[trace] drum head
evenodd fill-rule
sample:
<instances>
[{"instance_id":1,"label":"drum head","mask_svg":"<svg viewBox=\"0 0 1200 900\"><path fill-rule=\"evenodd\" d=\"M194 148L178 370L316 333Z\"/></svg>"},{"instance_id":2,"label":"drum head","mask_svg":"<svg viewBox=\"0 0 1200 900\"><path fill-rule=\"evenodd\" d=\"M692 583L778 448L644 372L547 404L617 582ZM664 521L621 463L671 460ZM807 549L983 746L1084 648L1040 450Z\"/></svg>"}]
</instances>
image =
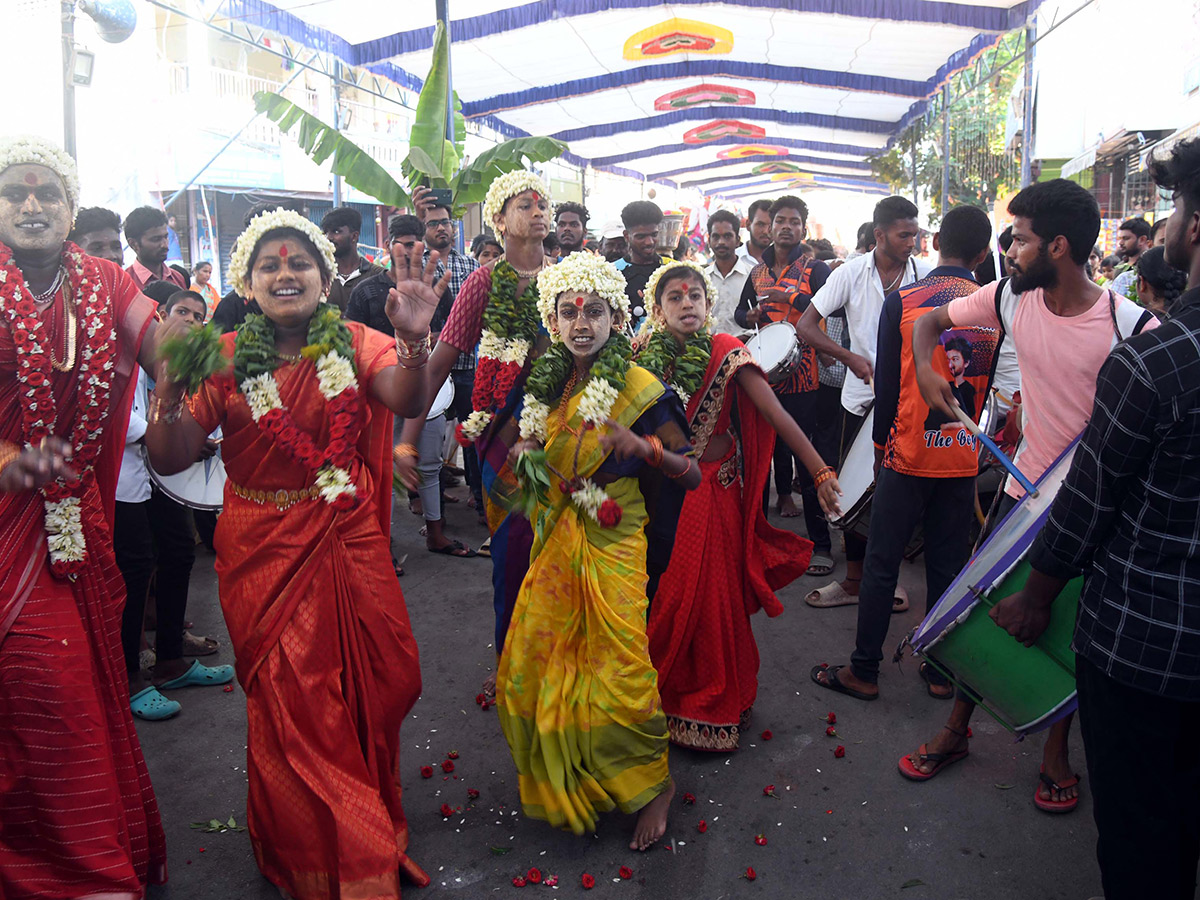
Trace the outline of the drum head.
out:
<instances>
[{"instance_id":1,"label":"drum head","mask_svg":"<svg viewBox=\"0 0 1200 900\"><path fill-rule=\"evenodd\" d=\"M454 386L450 377L447 377L434 399L426 419L431 419L443 414L449 407L453 401L454 397Z\"/></svg>"},{"instance_id":2,"label":"drum head","mask_svg":"<svg viewBox=\"0 0 1200 900\"><path fill-rule=\"evenodd\" d=\"M838 475L838 483L842 491L840 503L844 515L841 519L831 521L836 527L849 527L860 512L862 503L874 485L874 461L873 424L874 410L870 409L867 413L847 455L841 470Z\"/></svg>"},{"instance_id":3,"label":"drum head","mask_svg":"<svg viewBox=\"0 0 1200 900\"><path fill-rule=\"evenodd\" d=\"M797 343L795 327L787 322L779 322L762 327L756 336L746 343L747 350L763 370L768 372L785 361Z\"/></svg>"},{"instance_id":4,"label":"drum head","mask_svg":"<svg viewBox=\"0 0 1200 900\"><path fill-rule=\"evenodd\" d=\"M194 509L203 510L219 510L223 504L223 496L226 479L225 468L218 448L217 454L209 459L200 461L179 473L163 476L148 467L151 479L166 495L177 502Z\"/></svg>"}]
</instances>

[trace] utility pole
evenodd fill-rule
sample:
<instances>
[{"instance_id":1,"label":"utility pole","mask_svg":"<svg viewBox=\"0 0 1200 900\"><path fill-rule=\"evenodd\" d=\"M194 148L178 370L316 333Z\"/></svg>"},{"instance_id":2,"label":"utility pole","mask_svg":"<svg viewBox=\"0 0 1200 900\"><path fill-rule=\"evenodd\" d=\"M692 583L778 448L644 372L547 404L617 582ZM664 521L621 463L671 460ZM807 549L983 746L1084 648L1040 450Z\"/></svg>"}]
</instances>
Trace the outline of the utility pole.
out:
<instances>
[{"instance_id":1,"label":"utility pole","mask_svg":"<svg viewBox=\"0 0 1200 900\"><path fill-rule=\"evenodd\" d=\"M1036 38L1036 18L1030 18L1025 28L1025 52L1023 92L1022 150L1021 154L1020 181L1022 187L1029 185L1033 181L1032 166L1035 150L1034 129L1034 87L1033 68Z\"/></svg>"},{"instance_id":2,"label":"utility pole","mask_svg":"<svg viewBox=\"0 0 1200 900\"><path fill-rule=\"evenodd\" d=\"M942 161L941 216L945 216L948 210L950 183L949 128L949 97L948 82L943 84L942 91Z\"/></svg>"},{"instance_id":3,"label":"utility pole","mask_svg":"<svg viewBox=\"0 0 1200 900\"><path fill-rule=\"evenodd\" d=\"M62 53L64 141L64 149L73 159L77 159L75 90L74 77L74 58L75 54L74 37L75 0L61 0L61 31Z\"/></svg>"},{"instance_id":4,"label":"utility pole","mask_svg":"<svg viewBox=\"0 0 1200 900\"><path fill-rule=\"evenodd\" d=\"M333 118L334 129L340 136L342 125L340 106L341 92L340 84L342 75L342 62L334 55L331 68L333 73L332 84ZM332 188L333 192L333 207L341 207L343 200L342 177L335 172L333 176Z\"/></svg>"}]
</instances>

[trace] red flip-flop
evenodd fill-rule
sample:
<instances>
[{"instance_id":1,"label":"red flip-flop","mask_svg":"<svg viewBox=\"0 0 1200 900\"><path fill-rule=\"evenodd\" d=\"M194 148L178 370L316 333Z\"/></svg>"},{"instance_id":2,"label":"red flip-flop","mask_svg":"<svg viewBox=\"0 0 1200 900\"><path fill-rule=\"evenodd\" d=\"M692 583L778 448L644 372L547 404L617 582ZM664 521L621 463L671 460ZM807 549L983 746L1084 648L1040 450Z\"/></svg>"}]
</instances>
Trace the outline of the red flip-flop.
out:
<instances>
[{"instance_id":1,"label":"red flip-flop","mask_svg":"<svg viewBox=\"0 0 1200 900\"><path fill-rule=\"evenodd\" d=\"M898 762L898 768L901 775L910 780L917 781L925 781L933 778L944 768L964 758L969 755L969 750L965 750L948 753L937 753L931 754L926 752L927 744L922 744L919 749L918 756L922 762L932 761L936 766L927 774L912 764L909 755L902 756Z\"/></svg>"},{"instance_id":2,"label":"red flip-flop","mask_svg":"<svg viewBox=\"0 0 1200 900\"><path fill-rule=\"evenodd\" d=\"M1045 773L1043 765L1039 773L1039 781L1034 794L1035 805L1041 810L1048 813L1059 814L1071 812L1077 807L1079 798L1078 794L1072 798L1064 800L1044 799L1040 797L1040 791L1043 785L1052 792L1060 793L1064 789L1075 787L1081 782L1077 774L1061 783L1056 783Z\"/></svg>"}]
</instances>

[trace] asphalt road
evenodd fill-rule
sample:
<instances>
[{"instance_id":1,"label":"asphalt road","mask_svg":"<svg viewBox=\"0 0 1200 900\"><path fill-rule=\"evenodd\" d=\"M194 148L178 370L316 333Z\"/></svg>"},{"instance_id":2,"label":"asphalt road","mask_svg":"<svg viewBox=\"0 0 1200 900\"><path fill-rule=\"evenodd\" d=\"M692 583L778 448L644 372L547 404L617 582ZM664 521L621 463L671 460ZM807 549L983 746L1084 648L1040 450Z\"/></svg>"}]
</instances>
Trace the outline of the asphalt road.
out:
<instances>
[{"instance_id":1,"label":"asphalt road","mask_svg":"<svg viewBox=\"0 0 1200 900\"><path fill-rule=\"evenodd\" d=\"M680 792L696 795L694 807L676 799L665 840L646 854L626 849L634 817L605 816L597 835L578 838L521 815L514 770L494 712L481 712L473 700L494 660L489 559L455 560L425 552L419 519L402 510L393 528L399 547L408 554L407 574L401 581L421 653L424 692L403 729L401 772L412 839L409 853L434 879L429 889L407 889L404 896L521 897L544 886L515 888L511 880L531 867L559 877L558 892L579 895L584 872L597 880L591 896L718 900L733 897L937 900L1012 900L1018 898L1085 900L1100 893L1088 784L1077 812L1055 818L1032 806L1041 750L1040 736L1019 743L982 713L976 718L970 756L929 783L911 784L897 774L896 759L933 735L950 706L927 696L913 660L884 667L879 702L865 703L815 688L806 677L812 664L846 662L853 645L856 607L818 611L803 604L802 595L825 581L804 577L780 594L788 610L773 621L759 615L754 622L762 657L758 703L742 750L730 756L671 750L671 767ZM190 824L211 819L245 821L245 698L237 686L231 694L212 687L172 692L185 708L174 721L138 724L167 832L170 884L149 890L150 900L218 900L276 898L278 892L258 873L245 832L203 833ZM193 575L189 614L198 632L219 638L223 651L205 662L233 662L218 604L212 556L201 549ZM911 611L894 617L889 646L922 618L924 574L921 560L902 569L901 581L914 600ZM447 507L450 532L477 547L484 534L464 502ZM419 777L421 765L437 766L452 749L459 753L454 776ZM835 710L840 738L826 737L824 715ZM1077 732L1070 751L1078 772L1085 767ZM464 810L447 820L438 811L443 802ZM753 883L740 877L749 865L758 875ZM621 866L632 868L632 880L617 878ZM763 796L767 784L775 784L778 799ZM467 788L479 790L480 799L469 805ZM847 748L843 759L833 757L838 742ZM800 517L787 526L804 529Z\"/></svg>"}]
</instances>

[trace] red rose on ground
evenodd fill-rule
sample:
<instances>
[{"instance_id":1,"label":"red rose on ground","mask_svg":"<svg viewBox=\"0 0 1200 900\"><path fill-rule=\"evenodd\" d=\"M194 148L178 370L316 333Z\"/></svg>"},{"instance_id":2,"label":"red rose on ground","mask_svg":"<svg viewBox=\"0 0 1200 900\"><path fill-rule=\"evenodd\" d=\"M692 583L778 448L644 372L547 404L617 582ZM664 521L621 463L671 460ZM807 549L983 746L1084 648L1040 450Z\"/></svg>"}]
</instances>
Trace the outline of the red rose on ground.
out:
<instances>
[{"instance_id":1,"label":"red rose on ground","mask_svg":"<svg viewBox=\"0 0 1200 900\"><path fill-rule=\"evenodd\" d=\"M697 826L697 831L700 833L706 833L707 829L707 822L701 819Z\"/></svg>"},{"instance_id":2,"label":"red rose on ground","mask_svg":"<svg viewBox=\"0 0 1200 900\"><path fill-rule=\"evenodd\" d=\"M558 883L558 877L555 875L547 875L544 880L544 885L548 887L555 887Z\"/></svg>"},{"instance_id":3,"label":"red rose on ground","mask_svg":"<svg viewBox=\"0 0 1200 900\"><path fill-rule=\"evenodd\" d=\"M839 744L834 750L834 754L835 758L841 758L845 756L845 747Z\"/></svg>"},{"instance_id":4,"label":"red rose on ground","mask_svg":"<svg viewBox=\"0 0 1200 900\"><path fill-rule=\"evenodd\" d=\"M587 873L584 873L581 878L581 884L584 889L590 889L594 887L595 883L594 877Z\"/></svg>"},{"instance_id":5,"label":"red rose on ground","mask_svg":"<svg viewBox=\"0 0 1200 900\"><path fill-rule=\"evenodd\" d=\"M608 499L601 504L597 512L597 516L599 523L602 527L609 528L615 527L620 523L623 512L621 507L613 499Z\"/></svg>"},{"instance_id":6,"label":"red rose on ground","mask_svg":"<svg viewBox=\"0 0 1200 900\"><path fill-rule=\"evenodd\" d=\"M632 878L633 874L632 870L626 866L621 866L618 873L620 878L627 880Z\"/></svg>"},{"instance_id":7,"label":"red rose on ground","mask_svg":"<svg viewBox=\"0 0 1200 900\"><path fill-rule=\"evenodd\" d=\"M827 723L831 725L836 724L837 719L834 712L831 711L827 713L826 719Z\"/></svg>"},{"instance_id":8,"label":"red rose on ground","mask_svg":"<svg viewBox=\"0 0 1200 900\"><path fill-rule=\"evenodd\" d=\"M754 839L754 843L758 846L767 846L768 841L764 834L760 834L756 835Z\"/></svg>"},{"instance_id":9,"label":"red rose on ground","mask_svg":"<svg viewBox=\"0 0 1200 900\"><path fill-rule=\"evenodd\" d=\"M447 755L448 759L454 760L459 758L459 753L455 750L450 750Z\"/></svg>"},{"instance_id":10,"label":"red rose on ground","mask_svg":"<svg viewBox=\"0 0 1200 900\"><path fill-rule=\"evenodd\" d=\"M481 711L487 711L493 704L486 700L480 705Z\"/></svg>"},{"instance_id":11,"label":"red rose on ground","mask_svg":"<svg viewBox=\"0 0 1200 900\"><path fill-rule=\"evenodd\" d=\"M773 737L773 733L769 730L764 730L761 735L761 739L764 741L770 741Z\"/></svg>"},{"instance_id":12,"label":"red rose on ground","mask_svg":"<svg viewBox=\"0 0 1200 900\"><path fill-rule=\"evenodd\" d=\"M837 736L836 728L832 724L826 728L825 734L828 736Z\"/></svg>"},{"instance_id":13,"label":"red rose on ground","mask_svg":"<svg viewBox=\"0 0 1200 900\"><path fill-rule=\"evenodd\" d=\"M756 880L757 874L755 870L751 867L747 867L743 876L745 878L750 881Z\"/></svg>"},{"instance_id":14,"label":"red rose on ground","mask_svg":"<svg viewBox=\"0 0 1200 900\"><path fill-rule=\"evenodd\" d=\"M476 789L470 788L467 790L468 798L472 800L478 799L481 793Z\"/></svg>"},{"instance_id":15,"label":"red rose on ground","mask_svg":"<svg viewBox=\"0 0 1200 900\"><path fill-rule=\"evenodd\" d=\"M451 817L454 813L454 809L447 804L443 803L440 809L441 814L445 817Z\"/></svg>"},{"instance_id":16,"label":"red rose on ground","mask_svg":"<svg viewBox=\"0 0 1200 900\"><path fill-rule=\"evenodd\" d=\"M441 765L443 772L448 773L453 772L455 768L454 763L450 760L444 760Z\"/></svg>"},{"instance_id":17,"label":"red rose on ground","mask_svg":"<svg viewBox=\"0 0 1200 900\"><path fill-rule=\"evenodd\" d=\"M775 785L771 784L764 787L763 792L764 796L768 796L778 798L778 796L775 791Z\"/></svg>"},{"instance_id":18,"label":"red rose on ground","mask_svg":"<svg viewBox=\"0 0 1200 900\"><path fill-rule=\"evenodd\" d=\"M531 868L526 875L527 882L533 884L539 884L542 880L542 873L536 868Z\"/></svg>"},{"instance_id":19,"label":"red rose on ground","mask_svg":"<svg viewBox=\"0 0 1200 900\"><path fill-rule=\"evenodd\" d=\"M685 792L682 798L683 803L689 805L693 805L696 801L696 797L689 792Z\"/></svg>"},{"instance_id":20,"label":"red rose on ground","mask_svg":"<svg viewBox=\"0 0 1200 900\"><path fill-rule=\"evenodd\" d=\"M226 685L223 689L224 692L229 693L233 692L233 686L231 685Z\"/></svg>"},{"instance_id":21,"label":"red rose on ground","mask_svg":"<svg viewBox=\"0 0 1200 900\"><path fill-rule=\"evenodd\" d=\"M519 876L512 878L512 884L517 887L522 887L526 886L526 878Z\"/></svg>"},{"instance_id":22,"label":"red rose on ground","mask_svg":"<svg viewBox=\"0 0 1200 900\"><path fill-rule=\"evenodd\" d=\"M475 701L477 705L481 705L487 701L486 695L482 693L476 695Z\"/></svg>"},{"instance_id":23,"label":"red rose on ground","mask_svg":"<svg viewBox=\"0 0 1200 900\"><path fill-rule=\"evenodd\" d=\"M433 774L433 770L431 766L426 765L421 767L420 770L421 776L424 778L431 778Z\"/></svg>"}]
</instances>

